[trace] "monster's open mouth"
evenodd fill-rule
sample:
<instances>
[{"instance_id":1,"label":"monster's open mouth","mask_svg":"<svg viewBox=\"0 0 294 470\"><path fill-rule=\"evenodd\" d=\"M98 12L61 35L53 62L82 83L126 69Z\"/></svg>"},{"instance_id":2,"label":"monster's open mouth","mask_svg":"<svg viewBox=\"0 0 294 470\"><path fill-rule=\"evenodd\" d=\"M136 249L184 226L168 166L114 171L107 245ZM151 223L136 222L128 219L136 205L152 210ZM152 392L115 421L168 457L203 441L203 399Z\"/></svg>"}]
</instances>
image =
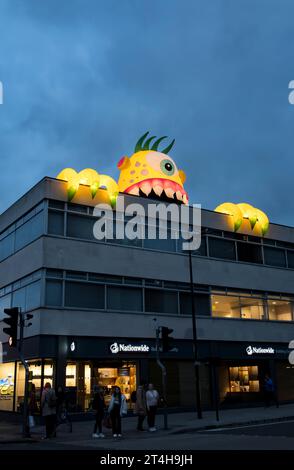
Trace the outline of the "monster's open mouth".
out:
<instances>
[{"instance_id":1,"label":"monster's open mouth","mask_svg":"<svg viewBox=\"0 0 294 470\"><path fill-rule=\"evenodd\" d=\"M126 193L139 196L140 195L147 197L152 197L152 195L162 198L174 199L185 204L189 203L188 202L188 197L186 191L177 183L171 180L158 178L150 178L134 184L128 187L125 191Z\"/></svg>"}]
</instances>

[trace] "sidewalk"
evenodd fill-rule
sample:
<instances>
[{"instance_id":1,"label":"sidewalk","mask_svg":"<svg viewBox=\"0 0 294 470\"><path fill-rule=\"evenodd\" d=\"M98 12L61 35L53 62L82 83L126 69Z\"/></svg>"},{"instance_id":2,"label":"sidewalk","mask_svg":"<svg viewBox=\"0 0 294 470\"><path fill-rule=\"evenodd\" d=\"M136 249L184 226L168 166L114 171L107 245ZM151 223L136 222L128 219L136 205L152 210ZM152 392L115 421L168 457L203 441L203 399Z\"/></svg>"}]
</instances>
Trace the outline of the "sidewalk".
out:
<instances>
[{"instance_id":1,"label":"sidewalk","mask_svg":"<svg viewBox=\"0 0 294 470\"><path fill-rule=\"evenodd\" d=\"M203 412L203 419L198 420L196 412L177 413L168 415L168 430L164 430L163 419L163 415L158 415L156 421L158 432L151 435L154 437L169 434L182 434L211 428L258 423L273 422L294 419L294 404L282 405L278 408L274 407L266 408L261 407L255 408L233 409L220 411L220 420L216 421L215 411L207 411ZM69 433L62 425L58 428L56 441L73 442L85 441L91 439L93 425L93 421L82 421L78 422L73 422L73 432ZM21 434L21 424L9 423L2 420L0 423L0 443L15 442L23 442ZM128 417L123 419L123 433L131 439L133 438L140 439L150 436L150 433L137 433L136 428L137 417ZM32 435L32 439L27 440L32 443L40 440L44 434L44 426L36 426L33 430ZM106 430L107 435L111 434L110 430Z\"/></svg>"}]
</instances>

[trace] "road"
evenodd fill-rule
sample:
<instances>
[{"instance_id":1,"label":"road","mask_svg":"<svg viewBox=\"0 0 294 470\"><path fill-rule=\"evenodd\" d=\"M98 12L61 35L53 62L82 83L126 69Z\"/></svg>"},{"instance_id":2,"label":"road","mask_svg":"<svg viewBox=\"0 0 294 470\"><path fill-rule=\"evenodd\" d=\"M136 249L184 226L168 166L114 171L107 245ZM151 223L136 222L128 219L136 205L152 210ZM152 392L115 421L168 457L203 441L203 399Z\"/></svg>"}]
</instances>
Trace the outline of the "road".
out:
<instances>
[{"instance_id":1,"label":"road","mask_svg":"<svg viewBox=\"0 0 294 470\"><path fill-rule=\"evenodd\" d=\"M241 426L237 426L229 428L222 428L215 430L168 433L161 431L157 434L143 433L139 435L127 435L120 440L116 440L109 436L105 439L94 440L85 435L81 435L77 432L70 435L64 434L55 440L31 442L32 443L0 444L0 451L5 449L32 450L96 450L132 450L136 449L145 450L270 450L294 450L294 421L281 422L259 425Z\"/></svg>"}]
</instances>

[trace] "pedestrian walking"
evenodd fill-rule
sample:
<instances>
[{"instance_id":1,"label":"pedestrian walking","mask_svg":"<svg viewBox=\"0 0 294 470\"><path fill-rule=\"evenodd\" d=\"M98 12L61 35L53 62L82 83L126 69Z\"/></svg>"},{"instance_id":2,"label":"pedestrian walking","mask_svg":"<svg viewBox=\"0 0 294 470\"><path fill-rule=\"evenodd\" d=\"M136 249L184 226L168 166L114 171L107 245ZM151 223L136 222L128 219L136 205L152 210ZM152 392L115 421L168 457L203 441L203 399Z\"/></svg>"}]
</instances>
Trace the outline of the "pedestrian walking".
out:
<instances>
[{"instance_id":1,"label":"pedestrian walking","mask_svg":"<svg viewBox=\"0 0 294 470\"><path fill-rule=\"evenodd\" d=\"M272 380L268 374L265 375L264 384L264 396L265 406L268 407L271 405L271 401L273 400L274 402L274 385Z\"/></svg>"},{"instance_id":2,"label":"pedestrian walking","mask_svg":"<svg viewBox=\"0 0 294 470\"><path fill-rule=\"evenodd\" d=\"M137 428L138 431L143 431L143 424L147 413L146 398L146 393L144 389L144 388L143 384L139 385L137 390L136 392L135 413L136 413L138 417Z\"/></svg>"},{"instance_id":3,"label":"pedestrian walking","mask_svg":"<svg viewBox=\"0 0 294 470\"><path fill-rule=\"evenodd\" d=\"M103 388L101 387L94 386L94 395L92 405L93 411L94 409L96 413L95 416L95 421L94 428L92 436L94 438L104 438L105 436L102 431L102 424L104 416L105 410L105 404ZM98 429L98 434L97 432Z\"/></svg>"},{"instance_id":4,"label":"pedestrian walking","mask_svg":"<svg viewBox=\"0 0 294 470\"><path fill-rule=\"evenodd\" d=\"M120 387L115 386L111 398L108 409L110 415L112 426L112 432L114 438L118 437L122 437L121 420L122 416L127 415L127 404L125 395L121 393Z\"/></svg>"},{"instance_id":5,"label":"pedestrian walking","mask_svg":"<svg viewBox=\"0 0 294 470\"><path fill-rule=\"evenodd\" d=\"M56 436L56 395L54 390L49 382L47 382L42 393L41 401L41 405L42 415L45 420L46 434L45 438L51 438Z\"/></svg>"},{"instance_id":6,"label":"pedestrian walking","mask_svg":"<svg viewBox=\"0 0 294 470\"><path fill-rule=\"evenodd\" d=\"M34 416L37 412L38 410L36 396L36 391L35 384L33 383L31 383L31 389L29 397L28 407L29 419L29 425L30 429L35 426L35 423Z\"/></svg>"},{"instance_id":7,"label":"pedestrian walking","mask_svg":"<svg viewBox=\"0 0 294 470\"><path fill-rule=\"evenodd\" d=\"M154 388L154 386L151 382L148 386L148 389L146 393L147 418L148 421L149 431L152 432L156 431L155 423L155 419L159 400L159 394Z\"/></svg>"}]
</instances>

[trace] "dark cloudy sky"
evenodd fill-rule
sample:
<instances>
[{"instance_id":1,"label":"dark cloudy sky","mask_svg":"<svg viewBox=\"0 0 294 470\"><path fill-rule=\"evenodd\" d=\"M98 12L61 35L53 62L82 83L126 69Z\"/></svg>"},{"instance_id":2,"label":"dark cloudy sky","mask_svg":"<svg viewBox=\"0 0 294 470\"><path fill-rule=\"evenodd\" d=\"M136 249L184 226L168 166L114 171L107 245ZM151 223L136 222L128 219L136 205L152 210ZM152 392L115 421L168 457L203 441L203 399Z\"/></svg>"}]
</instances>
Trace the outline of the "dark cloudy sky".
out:
<instances>
[{"instance_id":1,"label":"dark cloudy sky","mask_svg":"<svg viewBox=\"0 0 294 470\"><path fill-rule=\"evenodd\" d=\"M99 171L117 177L116 163L122 155L131 154L137 138L147 130L159 136L166 135L177 140L171 155L188 176L186 187L192 201L211 209L223 201L248 202L264 210L274 222L294 225L294 200L292 193L294 174L294 107L288 103L288 84L294 77L294 0L24 0L0 0L0 78L4 87L4 104L0 106L0 212L45 175L54 176L65 166L77 168L92 167Z\"/></svg>"}]
</instances>

